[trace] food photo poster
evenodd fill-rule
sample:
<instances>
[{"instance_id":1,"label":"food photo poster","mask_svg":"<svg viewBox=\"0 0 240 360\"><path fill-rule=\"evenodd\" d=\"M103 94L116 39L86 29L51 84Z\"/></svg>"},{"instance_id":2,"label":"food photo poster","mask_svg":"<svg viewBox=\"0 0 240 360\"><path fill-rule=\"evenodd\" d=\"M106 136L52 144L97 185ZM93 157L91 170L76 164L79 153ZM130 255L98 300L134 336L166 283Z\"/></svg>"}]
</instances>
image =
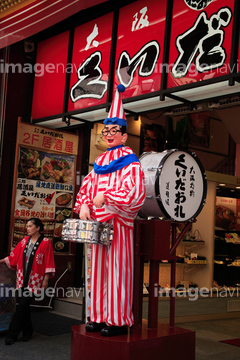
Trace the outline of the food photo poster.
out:
<instances>
[{"instance_id":1,"label":"food photo poster","mask_svg":"<svg viewBox=\"0 0 240 360\"><path fill-rule=\"evenodd\" d=\"M216 201L215 222L215 228L221 230L230 231L228 232L240 231L240 199L224 197L216 197Z\"/></svg>"},{"instance_id":2,"label":"food photo poster","mask_svg":"<svg viewBox=\"0 0 240 360\"><path fill-rule=\"evenodd\" d=\"M24 220L33 217L38 217L42 219L44 223L44 228L45 236L52 240L55 252L69 252L69 243L61 240L63 221L68 218L71 217L74 185L74 167L75 155L58 154L40 151L35 149L27 148L20 146L18 168L14 216L15 220L14 231L13 248L24 235L21 230L25 225Z\"/></svg>"}]
</instances>

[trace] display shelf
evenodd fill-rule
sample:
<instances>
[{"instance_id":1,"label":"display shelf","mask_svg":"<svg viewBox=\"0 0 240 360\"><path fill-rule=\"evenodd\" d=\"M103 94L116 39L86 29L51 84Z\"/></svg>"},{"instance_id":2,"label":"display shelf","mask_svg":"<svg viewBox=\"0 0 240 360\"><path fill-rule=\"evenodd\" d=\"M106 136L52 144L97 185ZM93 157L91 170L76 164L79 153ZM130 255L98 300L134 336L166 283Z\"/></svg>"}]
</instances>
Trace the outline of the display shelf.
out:
<instances>
[{"instance_id":1,"label":"display shelf","mask_svg":"<svg viewBox=\"0 0 240 360\"><path fill-rule=\"evenodd\" d=\"M207 260L188 260L187 263L189 265L206 265L207 264Z\"/></svg>"},{"instance_id":2,"label":"display shelf","mask_svg":"<svg viewBox=\"0 0 240 360\"><path fill-rule=\"evenodd\" d=\"M207 260L201 256L200 260L198 257L191 258L191 253L188 253L187 255L187 251L191 250L193 247L194 249L200 246L201 247L205 245L205 241L201 240L184 240L180 243L183 245L183 252L185 256L184 263L187 265L205 265L207 264Z\"/></svg>"},{"instance_id":3,"label":"display shelf","mask_svg":"<svg viewBox=\"0 0 240 360\"><path fill-rule=\"evenodd\" d=\"M207 273L209 267L208 263L208 259L205 255L205 239L198 240L194 239L188 240L182 240L176 248L176 253L177 259L175 258L175 254L173 254L173 260L176 259L175 284L178 284L184 282L192 282L198 285L205 286L205 282L203 283L201 275L203 273ZM171 244L172 240L170 235L170 241L166 242L166 250L164 247L164 252L162 251L164 254L159 261L159 271L158 284L162 286L167 284L171 284L171 258L169 255L173 244ZM150 275L150 262L145 261L144 266L144 283L149 283ZM150 234L147 233L141 236L148 238ZM209 252L206 254L209 256ZM166 259L169 262L165 262Z\"/></svg>"},{"instance_id":4,"label":"display shelf","mask_svg":"<svg viewBox=\"0 0 240 360\"><path fill-rule=\"evenodd\" d=\"M185 267L183 266L194 265L192 264L197 265L205 265L207 264L207 260L190 260L190 261L182 263L180 262L176 262L176 266L181 266ZM160 261L160 266L171 266L171 263L161 263Z\"/></svg>"},{"instance_id":5,"label":"display shelf","mask_svg":"<svg viewBox=\"0 0 240 360\"><path fill-rule=\"evenodd\" d=\"M205 241L203 240L196 240L192 239L188 240L184 239L186 240L182 240L180 244L181 244L185 246L203 246L205 245Z\"/></svg>"},{"instance_id":6,"label":"display shelf","mask_svg":"<svg viewBox=\"0 0 240 360\"><path fill-rule=\"evenodd\" d=\"M185 261L182 263L176 263L177 267L181 264L183 269L182 278L179 279L179 283L186 282L191 282L198 283L199 281L197 280L198 276L195 276L200 272L201 272L203 268L207 266L208 263L204 253L205 253L204 249L205 241L201 239L199 240L192 239L186 240L184 238L181 242L177 251L177 255L180 256L180 260ZM202 252L204 256L200 255Z\"/></svg>"},{"instance_id":7,"label":"display shelf","mask_svg":"<svg viewBox=\"0 0 240 360\"><path fill-rule=\"evenodd\" d=\"M240 266L237 264L240 264L240 244L239 240L240 236L240 231L233 230L215 229L215 240L214 263L214 281L220 286L234 286L240 283Z\"/></svg>"}]
</instances>

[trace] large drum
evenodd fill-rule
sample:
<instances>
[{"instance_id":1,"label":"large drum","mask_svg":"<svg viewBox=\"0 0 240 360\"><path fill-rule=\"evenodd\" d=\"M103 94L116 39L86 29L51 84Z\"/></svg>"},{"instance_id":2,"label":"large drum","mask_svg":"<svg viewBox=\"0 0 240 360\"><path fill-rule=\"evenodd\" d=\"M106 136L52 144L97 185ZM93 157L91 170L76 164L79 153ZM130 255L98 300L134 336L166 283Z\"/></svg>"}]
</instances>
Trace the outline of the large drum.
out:
<instances>
[{"instance_id":1,"label":"large drum","mask_svg":"<svg viewBox=\"0 0 240 360\"><path fill-rule=\"evenodd\" d=\"M142 166L145 175L146 195L146 199L144 204L140 211L140 215L146 218L151 217L161 218L179 222L193 221L201 211L205 203L206 198L207 186L206 176L203 168L200 162L194 153L179 151L175 150L167 150L160 153L155 152L143 153L140 158L140 162Z\"/></svg>"},{"instance_id":2,"label":"large drum","mask_svg":"<svg viewBox=\"0 0 240 360\"><path fill-rule=\"evenodd\" d=\"M111 224L94 221L87 220L73 219L66 219L63 224L62 235L62 240L75 242L82 243L96 244L105 245L110 245L112 241L113 237L113 227Z\"/></svg>"}]
</instances>

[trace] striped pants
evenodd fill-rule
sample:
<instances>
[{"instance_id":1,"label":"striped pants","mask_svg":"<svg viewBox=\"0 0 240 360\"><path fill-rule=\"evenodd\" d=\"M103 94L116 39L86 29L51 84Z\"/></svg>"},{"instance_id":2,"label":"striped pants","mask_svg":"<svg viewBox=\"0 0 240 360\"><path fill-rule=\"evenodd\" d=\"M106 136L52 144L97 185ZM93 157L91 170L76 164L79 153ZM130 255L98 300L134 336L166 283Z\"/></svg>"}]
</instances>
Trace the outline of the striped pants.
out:
<instances>
[{"instance_id":1,"label":"striped pants","mask_svg":"<svg viewBox=\"0 0 240 360\"><path fill-rule=\"evenodd\" d=\"M112 244L108 246L100 245L92 245L91 258L91 298L90 319L94 322L104 322L109 325L121 326L126 325L130 327L133 323L132 305L133 295L133 260L134 251L133 246L133 228L126 227L120 224L117 219L114 219L114 235Z\"/></svg>"}]
</instances>

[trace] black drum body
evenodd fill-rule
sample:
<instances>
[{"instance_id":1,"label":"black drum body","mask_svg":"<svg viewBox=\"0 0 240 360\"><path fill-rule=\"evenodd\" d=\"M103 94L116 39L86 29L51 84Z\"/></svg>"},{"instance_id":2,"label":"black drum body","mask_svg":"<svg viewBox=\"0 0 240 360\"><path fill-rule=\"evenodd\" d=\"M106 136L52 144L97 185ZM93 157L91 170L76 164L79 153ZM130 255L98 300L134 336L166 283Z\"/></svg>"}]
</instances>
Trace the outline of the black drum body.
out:
<instances>
[{"instance_id":1,"label":"black drum body","mask_svg":"<svg viewBox=\"0 0 240 360\"><path fill-rule=\"evenodd\" d=\"M207 190L207 182L205 173L202 165L194 153L174 149L164 151L160 153L155 152L143 153L140 158L140 162L144 172L145 177L146 195L146 199L144 204L140 211L140 215L145 218L151 217L180 222L184 222L193 221L201 211L205 203Z\"/></svg>"}]
</instances>

